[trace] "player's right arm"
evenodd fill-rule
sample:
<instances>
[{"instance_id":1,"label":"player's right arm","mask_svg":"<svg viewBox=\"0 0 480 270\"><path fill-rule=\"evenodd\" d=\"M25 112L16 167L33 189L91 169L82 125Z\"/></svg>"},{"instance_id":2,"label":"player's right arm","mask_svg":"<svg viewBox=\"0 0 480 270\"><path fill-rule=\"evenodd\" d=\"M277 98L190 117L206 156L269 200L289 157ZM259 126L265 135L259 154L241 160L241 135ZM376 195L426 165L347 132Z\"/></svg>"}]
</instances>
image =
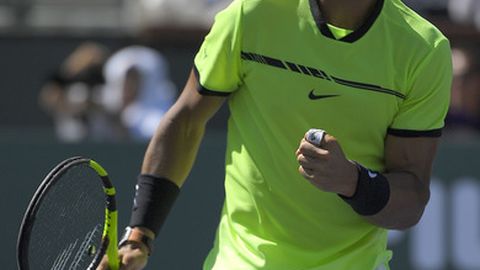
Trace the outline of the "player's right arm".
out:
<instances>
[{"instance_id":1,"label":"player's right arm","mask_svg":"<svg viewBox=\"0 0 480 270\"><path fill-rule=\"evenodd\" d=\"M187 177L191 169L204 133L207 121L218 111L228 95L239 89L243 82L241 54L243 26L243 1L233 1L227 8L215 16L215 21L209 33L205 38L194 60L196 71L192 72L186 85L179 99L165 115L151 140L145 155L141 174L138 179L134 207L130 223L136 235L146 236L153 239L163 223L179 189ZM123 265L122 270L137 270L143 268L147 260L147 245L134 240L132 244L121 245L120 255ZM135 237L126 239L145 240L144 237Z\"/></svg>"},{"instance_id":2,"label":"player's right arm","mask_svg":"<svg viewBox=\"0 0 480 270\"><path fill-rule=\"evenodd\" d=\"M202 95L197 91L198 82L196 77L192 71L185 87L177 101L169 110L162 119L155 133L150 142L145 154L141 172L143 174L153 175L167 179L180 188L186 179L192 167L208 121L218 110L222 105L226 98L217 96ZM137 242L131 242L122 246L119 251L119 257L121 264L121 270L139 270L144 268L148 259L148 249L143 243ZM144 227L134 227L133 229L154 240L155 236L153 231ZM105 260L97 270L104 270L108 269Z\"/></svg>"},{"instance_id":3,"label":"player's right arm","mask_svg":"<svg viewBox=\"0 0 480 270\"><path fill-rule=\"evenodd\" d=\"M198 82L196 77L192 71L185 87L177 102L171 107L164 117L151 140L146 152L142 168L142 173L157 175L169 179L179 187L182 186L192 167L195 158L208 121L219 109L227 97L204 95L200 94L197 89Z\"/></svg>"}]
</instances>

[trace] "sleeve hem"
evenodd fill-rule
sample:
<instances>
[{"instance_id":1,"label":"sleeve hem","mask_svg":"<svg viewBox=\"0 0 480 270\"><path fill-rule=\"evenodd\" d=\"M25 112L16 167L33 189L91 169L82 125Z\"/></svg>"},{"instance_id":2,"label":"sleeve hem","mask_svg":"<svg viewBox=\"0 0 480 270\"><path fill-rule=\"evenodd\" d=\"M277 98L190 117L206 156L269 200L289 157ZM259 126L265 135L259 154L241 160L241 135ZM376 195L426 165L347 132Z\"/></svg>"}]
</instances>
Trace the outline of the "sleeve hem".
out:
<instances>
[{"instance_id":1,"label":"sleeve hem","mask_svg":"<svg viewBox=\"0 0 480 270\"><path fill-rule=\"evenodd\" d=\"M197 90L199 93L200 94L204 96L221 96L225 97L230 95L230 93L228 92L224 92L212 90L205 87L200 83L200 75L195 65L193 65L193 68L194 74L197 80Z\"/></svg>"},{"instance_id":2,"label":"sleeve hem","mask_svg":"<svg viewBox=\"0 0 480 270\"><path fill-rule=\"evenodd\" d=\"M443 134L442 133L443 128L427 130L420 130L400 129L388 128L387 133L394 136L401 137L439 137Z\"/></svg>"}]
</instances>

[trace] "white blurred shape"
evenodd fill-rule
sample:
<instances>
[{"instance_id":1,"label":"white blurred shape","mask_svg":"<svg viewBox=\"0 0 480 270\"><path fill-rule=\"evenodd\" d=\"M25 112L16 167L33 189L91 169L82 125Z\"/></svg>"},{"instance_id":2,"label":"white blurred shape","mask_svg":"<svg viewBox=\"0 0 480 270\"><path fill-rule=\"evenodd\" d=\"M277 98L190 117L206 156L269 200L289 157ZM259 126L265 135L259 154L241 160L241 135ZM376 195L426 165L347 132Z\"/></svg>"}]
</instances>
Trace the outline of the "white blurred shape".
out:
<instances>
[{"instance_id":1,"label":"white blurred shape","mask_svg":"<svg viewBox=\"0 0 480 270\"><path fill-rule=\"evenodd\" d=\"M457 48L452 48L452 55L453 73L455 76L459 76L465 74L470 67L470 63L467 55L465 51Z\"/></svg>"},{"instance_id":2,"label":"white blurred shape","mask_svg":"<svg viewBox=\"0 0 480 270\"><path fill-rule=\"evenodd\" d=\"M448 8L449 14L452 19L457 22L463 23L471 21L474 15L474 11L473 6L475 2L478 2L478 0L450 0L448 4Z\"/></svg>"},{"instance_id":3,"label":"white blurred shape","mask_svg":"<svg viewBox=\"0 0 480 270\"><path fill-rule=\"evenodd\" d=\"M452 191L452 215L453 235L452 244L453 262L456 267L460 269L467 270L480 269L480 185L478 179L468 178L463 178L457 180Z\"/></svg>"},{"instance_id":4,"label":"white blurred shape","mask_svg":"<svg viewBox=\"0 0 480 270\"><path fill-rule=\"evenodd\" d=\"M55 125L55 131L58 137L61 138L62 142L73 143L78 142L86 138L88 134L88 131L85 125L79 119L68 116L63 115L59 115L55 117L56 124Z\"/></svg>"},{"instance_id":5,"label":"white blurred shape","mask_svg":"<svg viewBox=\"0 0 480 270\"><path fill-rule=\"evenodd\" d=\"M176 91L175 87L169 78L169 70L166 61L162 55L156 51L150 48L139 46L130 46L115 53L105 64L104 71L106 83L101 98L101 103L112 113L119 113L123 123L127 127L134 138L141 139L147 139L152 136L159 122L164 114L171 106L174 102L176 97ZM136 100L131 103L125 108L123 108L123 89L127 73L131 68L135 68L140 74L141 81Z\"/></svg>"},{"instance_id":6,"label":"white blurred shape","mask_svg":"<svg viewBox=\"0 0 480 270\"><path fill-rule=\"evenodd\" d=\"M431 197L420 222L416 226L412 228L412 234L410 240L410 254L412 262L418 269L427 270L441 270L446 265L447 259L446 241L447 231L445 214L446 204L446 193L445 188L438 179L432 179L430 188L431 190Z\"/></svg>"}]
</instances>

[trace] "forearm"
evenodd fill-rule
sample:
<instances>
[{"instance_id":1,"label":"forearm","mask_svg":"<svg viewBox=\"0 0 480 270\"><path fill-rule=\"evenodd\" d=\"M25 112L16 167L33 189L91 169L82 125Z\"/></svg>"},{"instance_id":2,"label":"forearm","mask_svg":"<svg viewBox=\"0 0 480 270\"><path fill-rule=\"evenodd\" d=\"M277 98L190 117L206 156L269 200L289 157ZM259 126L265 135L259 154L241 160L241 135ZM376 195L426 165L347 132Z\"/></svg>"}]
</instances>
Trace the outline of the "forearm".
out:
<instances>
[{"instance_id":1,"label":"forearm","mask_svg":"<svg viewBox=\"0 0 480 270\"><path fill-rule=\"evenodd\" d=\"M188 175L192 167L205 130L205 123L200 122L195 119L190 119L191 115L185 111L179 110L174 106L164 117L151 140L144 157L142 169L142 174L151 174L167 178L181 188Z\"/></svg>"},{"instance_id":2,"label":"forearm","mask_svg":"<svg viewBox=\"0 0 480 270\"><path fill-rule=\"evenodd\" d=\"M163 118L149 144L145 154L141 172L143 174L153 175L167 179L180 188L186 179L193 165L201 141L203 137L205 125L200 122L190 118L188 113L180 110L174 106ZM155 238L155 232L148 228L144 227L135 227L150 238Z\"/></svg>"},{"instance_id":3,"label":"forearm","mask_svg":"<svg viewBox=\"0 0 480 270\"><path fill-rule=\"evenodd\" d=\"M430 195L429 189L432 166L438 142L438 138L423 137L413 138L405 138L388 135L385 144L385 164L386 170L384 174L388 181L390 189L390 197L386 206L377 214L366 218L371 222L383 228L403 230L413 226L418 223L428 202Z\"/></svg>"},{"instance_id":4,"label":"forearm","mask_svg":"<svg viewBox=\"0 0 480 270\"><path fill-rule=\"evenodd\" d=\"M388 136L386 142L385 165L386 169L385 173L374 172L356 162L347 160L340 146L335 138L321 130L313 129L308 131L302 140L296 153L299 164L299 171L304 177L321 190L338 194L343 200L351 206L353 210L373 224L388 229L406 229L419 222L429 198L429 189L431 168L436 149L437 139L427 138L400 138Z\"/></svg>"},{"instance_id":5,"label":"forearm","mask_svg":"<svg viewBox=\"0 0 480 270\"><path fill-rule=\"evenodd\" d=\"M429 188L424 181L420 181L413 173L405 172L391 172L383 174L388 180L390 188L390 197L386 206L377 214L370 216L365 216L368 221L377 226L389 229L403 230L413 226L418 223L422 215L430 196Z\"/></svg>"},{"instance_id":6,"label":"forearm","mask_svg":"<svg viewBox=\"0 0 480 270\"><path fill-rule=\"evenodd\" d=\"M197 90L198 82L192 71L185 87L177 101L164 116L150 142L144 157L141 173L137 180L136 192L130 225L136 230L144 231L143 235L151 236L158 233L177 197L180 188L186 179L193 165L208 121L222 105L227 97L207 96L200 95Z\"/></svg>"}]
</instances>

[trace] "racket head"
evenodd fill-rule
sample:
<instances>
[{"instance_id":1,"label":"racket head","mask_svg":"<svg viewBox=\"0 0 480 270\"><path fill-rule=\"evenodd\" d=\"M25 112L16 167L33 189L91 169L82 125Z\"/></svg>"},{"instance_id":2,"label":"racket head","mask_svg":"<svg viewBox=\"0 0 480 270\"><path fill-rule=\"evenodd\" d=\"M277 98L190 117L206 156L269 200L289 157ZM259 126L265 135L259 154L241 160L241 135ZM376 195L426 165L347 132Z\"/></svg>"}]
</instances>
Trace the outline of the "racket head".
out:
<instances>
[{"instance_id":1,"label":"racket head","mask_svg":"<svg viewBox=\"0 0 480 270\"><path fill-rule=\"evenodd\" d=\"M40 184L30 202L21 224L17 244L17 262L20 270L39 269L61 269L71 267L68 269L96 269L104 254L109 255L110 269L118 269L117 242L117 214L115 202L115 190L105 170L97 163L87 158L79 157L74 157L63 161L54 168L50 172Z\"/></svg>"}]
</instances>

